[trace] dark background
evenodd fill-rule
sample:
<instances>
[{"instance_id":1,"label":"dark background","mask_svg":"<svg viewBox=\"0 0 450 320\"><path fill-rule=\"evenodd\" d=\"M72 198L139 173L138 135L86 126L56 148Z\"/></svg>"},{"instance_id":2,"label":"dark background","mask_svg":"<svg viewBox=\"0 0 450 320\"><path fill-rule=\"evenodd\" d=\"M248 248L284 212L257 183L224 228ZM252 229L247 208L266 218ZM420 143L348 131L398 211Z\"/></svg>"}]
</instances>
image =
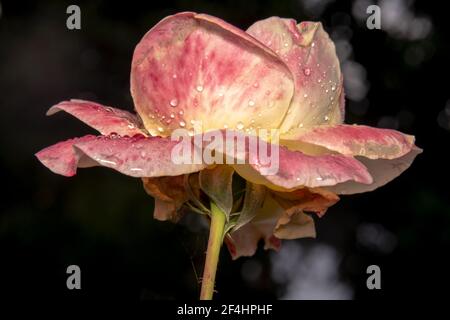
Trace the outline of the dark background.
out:
<instances>
[{"instance_id":1,"label":"dark background","mask_svg":"<svg viewBox=\"0 0 450 320\"><path fill-rule=\"evenodd\" d=\"M318 238L285 242L280 253L266 252L260 248L254 257L232 261L227 251L223 250L218 274L216 298L367 299L440 298L449 285L450 220L449 181L450 94L449 85L450 31L448 27L448 12L439 7L439 1L380 1L382 30L368 30L365 25L365 8L372 2L363 0L344 2L316 0L294 1L203 1L199 0L119 2L103 1L0 1L0 170L0 296L19 301L42 298L51 301L78 298L93 300L112 299L131 301L150 299L196 299L199 293L198 276L202 271L207 232L195 216L189 216L177 225L152 220L153 200L145 194L140 181L103 168L80 170L76 177L66 178L53 174L38 162L33 153L55 142L95 132L69 115L59 114L47 119L45 112L52 104L71 98L87 99L132 110L132 102L129 92L129 71L134 47L147 30L165 16L180 11L194 11L212 14L244 29L257 20L275 15L303 20L320 20L335 41L343 68L347 95L347 122L394 128L415 135L424 152L403 175L386 186L370 193L345 197L317 222ZM72 264L80 265L82 275L82 290L69 291L66 287L66 267ZM370 291L366 287L366 267L372 264L380 265L383 289ZM70 31L66 27L66 9L71 3L81 6L82 29Z\"/></svg>"}]
</instances>

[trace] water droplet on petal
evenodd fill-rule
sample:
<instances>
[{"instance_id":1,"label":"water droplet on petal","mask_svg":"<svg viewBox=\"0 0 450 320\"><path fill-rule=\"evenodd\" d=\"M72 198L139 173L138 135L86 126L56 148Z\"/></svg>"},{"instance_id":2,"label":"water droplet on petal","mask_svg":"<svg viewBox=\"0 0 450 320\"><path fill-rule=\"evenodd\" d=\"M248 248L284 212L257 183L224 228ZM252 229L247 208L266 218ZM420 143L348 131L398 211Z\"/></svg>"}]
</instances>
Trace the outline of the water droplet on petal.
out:
<instances>
[{"instance_id":1,"label":"water droplet on petal","mask_svg":"<svg viewBox=\"0 0 450 320\"><path fill-rule=\"evenodd\" d=\"M173 118L171 119L175 118L175 116L172 112L172 114L170 114L170 118Z\"/></svg>"},{"instance_id":2,"label":"water droplet on petal","mask_svg":"<svg viewBox=\"0 0 450 320\"><path fill-rule=\"evenodd\" d=\"M323 178L319 176L320 177L316 177L317 182L318 181L322 181L323 179Z\"/></svg>"},{"instance_id":3,"label":"water droplet on petal","mask_svg":"<svg viewBox=\"0 0 450 320\"><path fill-rule=\"evenodd\" d=\"M173 107L176 107L178 104L178 100L177 99L173 99L170 101L170 105Z\"/></svg>"},{"instance_id":4,"label":"water droplet on petal","mask_svg":"<svg viewBox=\"0 0 450 320\"><path fill-rule=\"evenodd\" d=\"M185 127L186 125L187 124L183 121L180 121L179 123L180 127Z\"/></svg>"},{"instance_id":5,"label":"water droplet on petal","mask_svg":"<svg viewBox=\"0 0 450 320\"><path fill-rule=\"evenodd\" d=\"M172 78L175 79L177 78L177 74L173 74Z\"/></svg>"},{"instance_id":6,"label":"water droplet on petal","mask_svg":"<svg viewBox=\"0 0 450 320\"><path fill-rule=\"evenodd\" d=\"M236 127L238 130L242 130L244 128L244 124L242 122L238 122Z\"/></svg>"},{"instance_id":7,"label":"water droplet on petal","mask_svg":"<svg viewBox=\"0 0 450 320\"><path fill-rule=\"evenodd\" d=\"M289 46L289 43L285 42L287 43L284 43L284 46L287 47Z\"/></svg>"},{"instance_id":8,"label":"water droplet on petal","mask_svg":"<svg viewBox=\"0 0 450 320\"><path fill-rule=\"evenodd\" d=\"M301 122L298 126L298 128L303 128L304 124L302 123Z\"/></svg>"},{"instance_id":9,"label":"water droplet on petal","mask_svg":"<svg viewBox=\"0 0 450 320\"><path fill-rule=\"evenodd\" d=\"M202 92L204 88L203 87L202 85L197 85L196 89L198 92Z\"/></svg>"},{"instance_id":10,"label":"water droplet on petal","mask_svg":"<svg viewBox=\"0 0 450 320\"><path fill-rule=\"evenodd\" d=\"M179 112L179 115L183 115L184 113L183 109L182 111L181 109Z\"/></svg>"},{"instance_id":11,"label":"water droplet on petal","mask_svg":"<svg viewBox=\"0 0 450 320\"><path fill-rule=\"evenodd\" d=\"M332 91L335 91L336 90L336 86L333 85L331 88Z\"/></svg>"},{"instance_id":12,"label":"water droplet on petal","mask_svg":"<svg viewBox=\"0 0 450 320\"><path fill-rule=\"evenodd\" d=\"M330 120L329 119L329 116L325 116L324 119L326 121Z\"/></svg>"},{"instance_id":13,"label":"water droplet on petal","mask_svg":"<svg viewBox=\"0 0 450 320\"><path fill-rule=\"evenodd\" d=\"M308 94L306 93L302 96L305 98L309 97L308 96Z\"/></svg>"},{"instance_id":14,"label":"water droplet on petal","mask_svg":"<svg viewBox=\"0 0 450 320\"><path fill-rule=\"evenodd\" d=\"M163 131L164 133L164 129L162 127L158 127L157 130L162 133Z\"/></svg>"},{"instance_id":15,"label":"water droplet on petal","mask_svg":"<svg viewBox=\"0 0 450 320\"><path fill-rule=\"evenodd\" d=\"M254 106L255 104L256 103L252 100L249 100L248 105L250 106Z\"/></svg>"},{"instance_id":16,"label":"water droplet on petal","mask_svg":"<svg viewBox=\"0 0 450 320\"><path fill-rule=\"evenodd\" d=\"M304 76L309 76L311 73L311 69L310 68L306 68L302 70L304 71L302 72L306 75Z\"/></svg>"}]
</instances>

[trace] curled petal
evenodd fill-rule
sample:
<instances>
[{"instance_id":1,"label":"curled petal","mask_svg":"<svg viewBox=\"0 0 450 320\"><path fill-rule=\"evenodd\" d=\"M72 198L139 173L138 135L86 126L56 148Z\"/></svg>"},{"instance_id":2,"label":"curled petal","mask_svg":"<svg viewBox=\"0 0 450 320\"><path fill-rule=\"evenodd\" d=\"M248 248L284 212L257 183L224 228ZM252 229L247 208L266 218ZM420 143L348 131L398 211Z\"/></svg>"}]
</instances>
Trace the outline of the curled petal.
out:
<instances>
[{"instance_id":1,"label":"curled petal","mask_svg":"<svg viewBox=\"0 0 450 320\"><path fill-rule=\"evenodd\" d=\"M315 232L314 221L311 216L304 213L304 211L312 211L323 213L330 206L336 203L339 199L335 194L323 189L305 189L307 188L287 193L273 192L266 195L263 205L249 223L245 224L240 228L231 232L230 237L225 241L233 258L236 259L241 256L252 256L256 251L259 240L263 239L265 243L265 249L278 249L281 244L281 239L293 239L307 237L315 237Z\"/></svg>"},{"instance_id":2,"label":"curled petal","mask_svg":"<svg viewBox=\"0 0 450 320\"><path fill-rule=\"evenodd\" d=\"M244 225L236 231L231 232L230 237L225 238L225 242L233 259L236 259L242 256L252 256L256 251L260 239L264 239L265 244L264 249L277 249L281 246L281 241L273 235L274 229L278 219L282 214L282 210L278 204L269 196L267 196L263 206L255 217L251 222Z\"/></svg>"},{"instance_id":3,"label":"curled petal","mask_svg":"<svg viewBox=\"0 0 450 320\"><path fill-rule=\"evenodd\" d=\"M363 184L352 182L351 181L339 184L331 187L327 187L328 190L337 194L353 194L371 191L388 183L405 171L412 163L418 154L422 153L422 149L415 146L409 152L399 158L391 159L370 159L362 157L358 157L358 160L365 165L373 178L373 182L370 184Z\"/></svg>"},{"instance_id":4,"label":"curled petal","mask_svg":"<svg viewBox=\"0 0 450 320\"><path fill-rule=\"evenodd\" d=\"M198 171L206 167L204 164L177 164L172 161L172 150L178 142L172 141L168 138L154 137L145 137L141 135L137 135L132 137L108 136L87 136L80 139L69 140L49 147L35 154L41 162L56 173L68 176L75 175L77 167L96 166L102 166L114 169L124 174L135 177L146 177L175 176Z\"/></svg>"},{"instance_id":5,"label":"curled petal","mask_svg":"<svg viewBox=\"0 0 450 320\"><path fill-rule=\"evenodd\" d=\"M52 115L62 110L72 115L98 131L103 135L115 134L132 136L138 134L145 134L145 129L142 129L142 125L139 118L135 115L124 110L119 109L106 106L93 102L81 100L71 99L73 100L61 102L53 106L48 110L47 115Z\"/></svg>"},{"instance_id":6,"label":"curled petal","mask_svg":"<svg viewBox=\"0 0 450 320\"><path fill-rule=\"evenodd\" d=\"M277 238L282 239L314 238L316 237L316 233L314 221L312 217L302 211L296 211L289 214L285 212L279 219L275 228L274 234Z\"/></svg>"},{"instance_id":7,"label":"curled petal","mask_svg":"<svg viewBox=\"0 0 450 320\"><path fill-rule=\"evenodd\" d=\"M297 24L295 20L272 17L255 23L246 31L265 44L278 54L285 62L293 74L295 81L295 93L289 109L280 128L283 132L287 132L294 128L301 127L309 127L322 124L341 124L344 119L343 81L339 63L334 45L320 23L312 22L304 22Z\"/></svg>"},{"instance_id":8,"label":"curled petal","mask_svg":"<svg viewBox=\"0 0 450 320\"><path fill-rule=\"evenodd\" d=\"M307 130L298 130L294 133L290 134L286 143L290 147L301 150L305 143L311 145L319 146L338 153L350 156L361 156L373 159L392 159L400 157L410 152L414 145L414 137L394 130L376 128L360 125L338 125L334 126L320 126Z\"/></svg>"},{"instance_id":9,"label":"curled petal","mask_svg":"<svg viewBox=\"0 0 450 320\"><path fill-rule=\"evenodd\" d=\"M249 155L252 159L249 164L241 165L235 165L235 170L246 179L254 183L263 184L274 190L288 191L304 187L313 187L329 186L348 181L355 181L364 184L368 184L372 183L372 179L366 168L358 161L351 157L339 155L332 155L310 156L298 151L292 151L280 145L279 150L278 169L276 173L267 175L265 174L267 166L259 164L259 160L256 155L252 154Z\"/></svg>"},{"instance_id":10,"label":"curled petal","mask_svg":"<svg viewBox=\"0 0 450 320\"><path fill-rule=\"evenodd\" d=\"M147 193L155 199L154 218L161 221L170 220L174 222L178 221L180 217L179 210L188 199L188 197L184 185L184 175L169 177L143 178L143 186Z\"/></svg>"},{"instance_id":11,"label":"curled petal","mask_svg":"<svg viewBox=\"0 0 450 320\"><path fill-rule=\"evenodd\" d=\"M196 152L204 154L215 152L216 159L223 160L228 164L232 165L238 174L252 183L264 185L274 190L287 191L305 187L314 187L329 186L351 180L365 184L370 184L373 180L364 166L354 158L342 155L331 155L311 156L298 151L292 151L286 147L264 141L262 138L237 131L220 130L194 136L194 140L206 140L200 136L215 136L215 139L221 139L224 143L220 145L206 142L200 145L205 150ZM209 149L212 144L214 149Z\"/></svg>"},{"instance_id":12,"label":"curled petal","mask_svg":"<svg viewBox=\"0 0 450 320\"><path fill-rule=\"evenodd\" d=\"M75 138L60 142L44 149L35 154L39 161L53 172L65 176L72 176L76 174L77 167L89 167L97 165L95 161L88 157L83 153L73 147L77 143L92 141L95 141L97 137L92 135L88 135L80 138Z\"/></svg>"},{"instance_id":13,"label":"curled petal","mask_svg":"<svg viewBox=\"0 0 450 320\"><path fill-rule=\"evenodd\" d=\"M275 128L279 126L292 98L294 87L291 73L277 55L252 37L222 20L207 15L186 12L167 17L162 20L147 33L136 47L133 58L131 77L131 91L136 108L149 132L155 135L169 135L172 130L181 127L191 129L195 123L202 123L204 131L226 127L233 128L256 127Z\"/></svg>"},{"instance_id":14,"label":"curled petal","mask_svg":"<svg viewBox=\"0 0 450 320\"><path fill-rule=\"evenodd\" d=\"M273 197L285 211L285 213L289 216L298 211L314 212L320 216L323 216L327 209L339 201L339 197L335 194L323 188L301 188L303 189L298 189L291 192L273 192Z\"/></svg>"}]
</instances>

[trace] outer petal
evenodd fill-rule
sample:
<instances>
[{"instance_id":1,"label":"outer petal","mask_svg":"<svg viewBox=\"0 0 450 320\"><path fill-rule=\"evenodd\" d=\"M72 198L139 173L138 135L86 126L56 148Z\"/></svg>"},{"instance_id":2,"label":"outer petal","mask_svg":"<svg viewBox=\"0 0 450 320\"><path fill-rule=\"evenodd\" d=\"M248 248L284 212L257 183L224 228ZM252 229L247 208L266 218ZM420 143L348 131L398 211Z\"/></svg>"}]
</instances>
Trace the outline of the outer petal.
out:
<instances>
[{"instance_id":1,"label":"outer petal","mask_svg":"<svg viewBox=\"0 0 450 320\"><path fill-rule=\"evenodd\" d=\"M65 176L72 176L76 174L77 167L88 167L95 166L97 163L78 150L73 148L74 144L91 141L95 141L98 137L91 135L87 135L83 137L71 139L52 145L36 153L36 156L42 164L43 164L53 172Z\"/></svg>"},{"instance_id":2,"label":"outer petal","mask_svg":"<svg viewBox=\"0 0 450 320\"><path fill-rule=\"evenodd\" d=\"M327 208L335 203L339 199L336 195L321 189L302 189L294 192L286 193L273 193L266 196L263 206L252 220L237 230L232 232L226 243L234 260L241 256L252 256L255 252L260 239L265 240L265 249L278 249L281 244L281 239L292 239L306 237L315 237L315 229L313 219L303 211L311 211L324 212Z\"/></svg>"},{"instance_id":3,"label":"outer petal","mask_svg":"<svg viewBox=\"0 0 450 320\"><path fill-rule=\"evenodd\" d=\"M145 134L145 129L142 128L142 124L140 120L137 116L126 111L102 105L94 102L72 99L73 100L60 102L59 104L55 105L48 110L47 115L52 115L62 110L74 116L88 125L99 131L102 135L108 135L114 133L121 135L125 135L132 136L138 134Z\"/></svg>"},{"instance_id":4,"label":"outer petal","mask_svg":"<svg viewBox=\"0 0 450 320\"><path fill-rule=\"evenodd\" d=\"M204 131L226 127L243 129L249 127L277 128L281 122L293 95L293 81L292 74L276 54L244 32L219 19L206 15L187 12L167 17L150 30L136 47L133 58L131 77L131 90L136 108L149 132L153 134L168 135L173 129L181 127L191 128L194 122L202 122Z\"/></svg>"},{"instance_id":5,"label":"outer petal","mask_svg":"<svg viewBox=\"0 0 450 320\"><path fill-rule=\"evenodd\" d=\"M275 201L268 195L261 210L251 222L244 225L236 231L232 232L229 237L225 239L226 244L233 259L236 259L242 256L252 256L256 251L260 239L264 239L265 243L264 249L273 249L277 250L281 245L281 241L273 235L276 224L283 211Z\"/></svg>"},{"instance_id":6,"label":"outer petal","mask_svg":"<svg viewBox=\"0 0 450 320\"><path fill-rule=\"evenodd\" d=\"M135 177L147 177L174 176L199 171L206 166L202 164L175 164L172 160L172 150L178 142L172 141L168 138L154 137L145 137L141 135L130 137L108 136L95 137L91 136L65 141L49 147L35 154L41 162L54 172L62 175L71 176L75 174L77 167L96 166L105 166L116 170L124 174Z\"/></svg>"},{"instance_id":7,"label":"outer petal","mask_svg":"<svg viewBox=\"0 0 450 320\"><path fill-rule=\"evenodd\" d=\"M414 144L414 137L394 130L386 129L382 129L365 126L351 125L338 125L334 126L319 126L309 130L296 130L295 134L290 135L289 140L281 142L287 144L291 149L298 150L302 150L305 144L316 145L338 153L350 156L361 156L373 159L392 159L400 157L410 152ZM316 153L321 154L323 150L319 149Z\"/></svg>"},{"instance_id":8,"label":"outer petal","mask_svg":"<svg viewBox=\"0 0 450 320\"><path fill-rule=\"evenodd\" d=\"M222 150L214 144L216 154L223 154L227 164L233 165L237 173L253 183L265 185L274 190L287 191L305 187L313 187L330 186L351 180L361 183L370 184L373 180L364 166L358 161L351 157L340 155L311 156L298 151L293 151L283 146L269 143L255 136L244 134L240 132L227 130L223 131L207 132L208 136L214 134L222 135L223 143ZM207 152L209 145L205 143L203 155ZM268 152L261 152L263 145ZM236 141L233 148L231 141ZM271 157L264 157L269 153Z\"/></svg>"},{"instance_id":9,"label":"outer petal","mask_svg":"<svg viewBox=\"0 0 450 320\"><path fill-rule=\"evenodd\" d=\"M327 187L328 190L338 194L353 194L371 191L386 184L396 178L410 166L414 160L416 156L423 151L419 148L414 146L407 154L395 159L380 159L374 160L362 157L358 157L358 160L365 165L373 178L373 182L366 185L349 181L349 182L342 183L331 187Z\"/></svg>"},{"instance_id":10,"label":"outer petal","mask_svg":"<svg viewBox=\"0 0 450 320\"><path fill-rule=\"evenodd\" d=\"M180 217L179 210L184 203L189 199L185 189L185 177L181 174L180 176L170 177L142 178L144 187L147 193L155 199L154 218L161 221L170 220L175 222L179 220Z\"/></svg>"},{"instance_id":11,"label":"outer petal","mask_svg":"<svg viewBox=\"0 0 450 320\"><path fill-rule=\"evenodd\" d=\"M278 54L283 59L290 69L295 79L295 93L288 112L281 126L282 133L298 127L308 127L321 124L333 124L342 123L344 118L344 106L342 78L340 67L334 45L320 23L310 22L303 22L297 25L295 20L272 17L257 22L250 27L247 32L265 44Z\"/></svg>"}]
</instances>

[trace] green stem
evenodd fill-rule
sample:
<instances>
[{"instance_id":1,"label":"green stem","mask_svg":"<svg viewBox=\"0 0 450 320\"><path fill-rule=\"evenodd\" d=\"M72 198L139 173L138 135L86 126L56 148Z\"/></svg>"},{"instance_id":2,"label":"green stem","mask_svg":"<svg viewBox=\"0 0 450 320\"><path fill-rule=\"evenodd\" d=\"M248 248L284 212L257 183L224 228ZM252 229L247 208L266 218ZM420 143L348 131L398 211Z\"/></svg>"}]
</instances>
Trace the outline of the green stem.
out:
<instances>
[{"instance_id":1,"label":"green stem","mask_svg":"<svg viewBox=\"0 0 450 320\"><path fill-rule=\"evenodd\" d=\"M225 215L211 200L211 222L205 263L201 289L200 300L212 300L214 289L215 279L221 246L222 245L223 235L226 219Z\"/></svg>"}]
</instances>

